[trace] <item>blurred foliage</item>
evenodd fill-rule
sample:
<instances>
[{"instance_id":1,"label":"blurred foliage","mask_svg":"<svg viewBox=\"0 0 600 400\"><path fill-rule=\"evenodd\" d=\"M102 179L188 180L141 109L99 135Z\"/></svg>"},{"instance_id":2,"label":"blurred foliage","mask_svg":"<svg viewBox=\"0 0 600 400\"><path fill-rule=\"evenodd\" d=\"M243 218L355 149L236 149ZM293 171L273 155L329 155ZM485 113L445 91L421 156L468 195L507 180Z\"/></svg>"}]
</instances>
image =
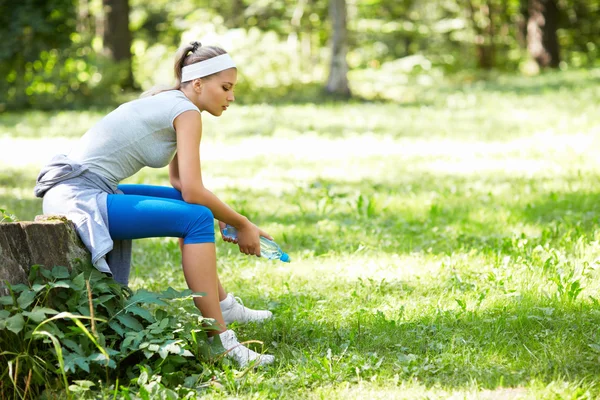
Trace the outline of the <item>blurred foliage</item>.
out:
<instances>
[{"instance_id":1,"label":"blurred foliage","mask_svg":"<svg viewBox=\"0 0 600 400\"><path fill-rule=\"evenodd\" d=\"M174 2L166 0L129 0L131 8L130 27L133 35L132 54L136 84L144 90L158 84L170 85L173 79L173 54L180 44L194 40L220 45L232 53L239 66L238 102L318 101L322 93L320 89L327 77L329 58L328 40L331 32L327 0L191 0ZM478 52L486 50L495 70L534 73L526 46L527 0L348 0L350 86L360 98L398 101L404 84L415 81L431 86L442 76L476 70L480 62ZM0 49L0 91L5 94L0 100L0 110L28 108L79 108L94 105L110 105L122 100L124 92L118 87L125 69L103 56L101 32L103 13L101 0L23 0L19 2L0 0L0 33L4 39ZM600 27L600 0L558 0L560 19L558 35L561 48L561 69L598 67L598 34Z\"/></svg>"},{"instance_id":2,"label":"blurred foliage","mask_svg":"<svg viewBox=\"0 0 600 400\"><path fill-rule=\"evenodd\" d=\"M17 2L2 1L0 16L0 36L4 39L0 51L0 91L6 95L0 99L0 109L33 107L42 109L77 105L84 106L111 101L118 88L117 79L121 72L119 66L109 62L93 49L91 45L92 35L85 36L76 31L77 17L75 0L25 0Z\"/></svg>"}]
</instances>

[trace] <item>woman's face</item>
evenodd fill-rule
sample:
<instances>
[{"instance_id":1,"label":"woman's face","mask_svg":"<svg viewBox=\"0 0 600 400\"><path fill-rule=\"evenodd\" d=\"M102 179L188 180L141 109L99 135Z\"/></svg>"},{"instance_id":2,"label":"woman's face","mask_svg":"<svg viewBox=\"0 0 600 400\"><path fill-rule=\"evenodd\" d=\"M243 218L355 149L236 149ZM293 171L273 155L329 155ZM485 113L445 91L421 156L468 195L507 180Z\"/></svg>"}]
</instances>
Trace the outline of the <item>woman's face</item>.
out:
<instances>
[{"instance_id":1,"label":"woman's face","mask_svg":"<svg viewBox=\"0 0 600 400\"><path fill-rule=\"evenodd\" d=\"M201 110L206 111L215 116L220 116L235 99L234 90L237 79L237 71L234 67L220 72L207 79L203 79L201 91L198 97L198 105Z\"/></svg>"}]
</instances>

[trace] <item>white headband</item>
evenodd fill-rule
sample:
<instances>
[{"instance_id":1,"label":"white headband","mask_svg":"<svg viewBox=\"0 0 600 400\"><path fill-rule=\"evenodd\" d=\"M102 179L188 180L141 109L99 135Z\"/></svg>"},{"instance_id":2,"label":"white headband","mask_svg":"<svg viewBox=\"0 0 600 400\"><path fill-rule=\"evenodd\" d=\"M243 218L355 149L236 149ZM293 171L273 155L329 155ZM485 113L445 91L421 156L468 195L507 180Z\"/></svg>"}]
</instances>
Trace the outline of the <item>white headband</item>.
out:
<instances>
[{"instance_id":1,"label":"white headband","mask_svg":"<svg viewBox=\"0 0 600 400\"><path fill-rule=\"evenodd\" d=\"M182 83L207 76L236 66L229 54L226 53L221 55L183 67L182 70Z\"/></svg>"}]
</instances>

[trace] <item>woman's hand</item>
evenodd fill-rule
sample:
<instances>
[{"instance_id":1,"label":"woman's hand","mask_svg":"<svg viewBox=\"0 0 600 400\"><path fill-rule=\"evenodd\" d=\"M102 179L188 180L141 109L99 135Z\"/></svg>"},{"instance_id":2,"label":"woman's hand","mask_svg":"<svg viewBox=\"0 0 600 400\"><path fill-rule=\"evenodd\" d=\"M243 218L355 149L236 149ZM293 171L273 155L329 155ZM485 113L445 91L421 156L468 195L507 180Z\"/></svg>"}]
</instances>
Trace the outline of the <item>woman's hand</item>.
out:
<instances>
[{"instance_id":1,"label":"woman's hand","mask_svg":"<svg viewBox=\"0 0 600 400\"><path fill-rule=\"evenodd\" d=\"M260 236L266 237L271 240L274 240L269 234L257 227L256 225L249 221L237 229L237 234L238 238L237 242L241 252L248 255L253 255L260 256Z\"/></svg>"},{"instance_id":2,"label":"woman's hand","mask_svg":"<svg viewBox=\"0 0 600 400\"><path fill-rule=\"evenodd\" d=\"M237 244L238 243L238 239L236 238L226 237L223 232L227 225L223 222L222 221L218 221L219 225L219 227L222 237L222 239L226 242Z\"/></svg>"}]
</instances>

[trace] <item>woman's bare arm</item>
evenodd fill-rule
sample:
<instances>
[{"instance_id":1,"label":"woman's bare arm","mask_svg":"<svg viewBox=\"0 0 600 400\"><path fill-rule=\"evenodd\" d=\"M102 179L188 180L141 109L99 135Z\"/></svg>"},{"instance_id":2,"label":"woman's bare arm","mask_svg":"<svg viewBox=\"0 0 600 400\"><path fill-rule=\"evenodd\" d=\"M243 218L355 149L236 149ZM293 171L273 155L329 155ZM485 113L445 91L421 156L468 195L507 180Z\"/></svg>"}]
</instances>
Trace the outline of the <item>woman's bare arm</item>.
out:
<instances>
[{"instance_id":1,"label":"woman's bare arm","mask_svg":"<svg viewBox=\"0 0 600 400\"><path fill-rule=\"evenodd\" d=\"M172 179L172 183L179 183L183 198L186 202L204 205L211 210L215 218L234 227L238 230L238 242L241 251L247 254L260 254L259 236L272 237L252 223L244 216L235 211L205 187L202 180L200 153L200 147L202 132L202 124L200 115L195 111L188 111L181 114L175 119L174 124L177 134L177 167L171 165L170 173L177 169L177 179Z\"/></svg>"},{"instance_id":2,"label":"woman's bare arm","mask_svg":"<svg viewBox=\"0 0 600 400\"><path fill-rule=\"evenodd\" d=\"M177 154L175 154L175 156L169 165L169 179L172 186L174 188L181 192L181 183L179 178L178 159Z\"/></svg>"},{"instance_id":3,"label":"woman's bare arm","mask_svg":"<svg viewBox=\"0 0 600 400\"><path fill-rule=\"evenodd\" d=\"M177 174L183 199L189 203L201 204L207 207L212 211L215 218L235 227L242 226L248 219L236 212L218 198L211 192L205 188L202 180L200 156L200 146L202 131L201 115L194 111L189 111L181 114L175 119L174 124L177 134L177 167L172 166L171 170L177 169Z\"/></svg>"}]
</instances>

